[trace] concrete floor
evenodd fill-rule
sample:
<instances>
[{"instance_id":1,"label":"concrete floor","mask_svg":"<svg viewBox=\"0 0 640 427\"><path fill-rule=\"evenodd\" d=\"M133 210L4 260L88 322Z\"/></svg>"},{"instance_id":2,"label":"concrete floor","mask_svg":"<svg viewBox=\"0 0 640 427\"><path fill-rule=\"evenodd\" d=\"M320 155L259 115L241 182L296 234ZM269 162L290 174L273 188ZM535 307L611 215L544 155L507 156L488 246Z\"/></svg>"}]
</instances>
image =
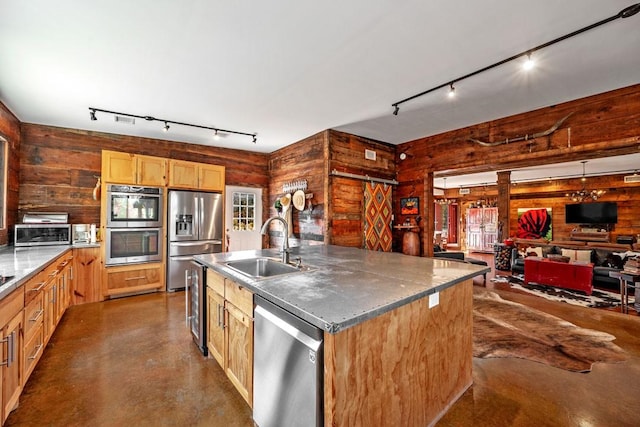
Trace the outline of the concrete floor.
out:
<instances>
[{"instance_id":1,"label":"concrete floor","mask_svg":"<svg viewBox=\"0 0 640 427\"><path fill-rule=\"evenodd\" d=\"M49 425L56 426L253 426L250 409L232 386L216 362L201 355L191 341L184 323L184 297L182 293L172 294L159 293L111 301L71 307L64 316L35 371L25 386L18 409L9 416L5 426ZM529 305L563 318L580 326L609 332L617 337L616 343L630 354L630 360L616 364L596 364L591 372L586 374L574 373L519 359L474 359L474 384L452 407L437 426L640 426L640 414L637 403L640 396L640 317L552 302L533 296L497 290L503 297ZM481 276L475 283L483 287Z\"/></svg>"}]
</instances>

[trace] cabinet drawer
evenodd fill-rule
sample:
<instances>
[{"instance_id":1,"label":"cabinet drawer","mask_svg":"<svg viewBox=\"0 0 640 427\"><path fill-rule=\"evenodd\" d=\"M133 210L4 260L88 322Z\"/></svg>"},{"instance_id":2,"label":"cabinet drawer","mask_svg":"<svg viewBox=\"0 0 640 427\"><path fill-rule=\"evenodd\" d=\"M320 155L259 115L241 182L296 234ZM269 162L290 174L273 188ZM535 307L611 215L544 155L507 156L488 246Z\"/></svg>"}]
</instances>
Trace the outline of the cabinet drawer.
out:
<instances>
[{"instance_id":1,"label":"cabinet drawer","mask_svg":"<svg viewBox=\"0 0 640 427\"><path fill-rule=\"evenodd\" d=\"M20 288L19 288L8 295L2 299L0 299L0 327L2 327L10 322L14 317L14 316L22 311L24 307L24 291Z\"/></svg>"},{"instance_id":2,"label":"cabinet drawer","mask_svg":"<svg viewBox=\"0 0 640 427\"><path fill-rule=\"evenodd\" d=\"M24 349L24 362L23 360L24 371L23 384L26 382L43 353L44 347L44 329L42 321L40 321L39 326L33 330L33 336L29 339L24 341L26 342Z\"/></svg>"},{"instance_id":3,"label":"cabinet drawer","mask_svg":"<svg viewBox=\"0 0 640 427\"><path fill-rule=\"evenodd\" d=\"M37 330L38 325L42 325L43 319L44 309L43 305L44 297L42 292L38 292L36 297L25 307L24 332L24 339L29 340L34 332Z\"/></svg>"},{"instance_id":4,"label":"cabinet drawer","mask_svg":"<svg viewBox=\"0 0 640 427\"><path fill-rule=\"evenodd\" d=\"M143 268L137 267L134 269L127 267L123 269L117 268L109 268L107 272L106 288L106 296L112 295L130 293L159 289L163 287L162 264L150 265Z\"/></svg>"},{"instance_id":5,"label":"cabinet drawer","mask_svg":"<svg viewBox=\"0 0 640 427\"><path fill-rule=\"evenodd\" d=\"M225 282L225 299L230 302L246 314L253 316L253 293L247 289L228 279Z\"/></svg>"},{"instance_id":6,"label":"cabinet drawer","mask_svg":"<svg viewBox=\"0 0 640 427\"><path fill-rule=\"evenodd\" d=\"M44 270L32 278L24 285L25 293L25 304L29 304L38 294L41 294L47 282L47 276Z\"/></svg>"},{"instance_id":7,"label":"cabinet drawer","mask_svg":"<svg viewBox=\"0 0 640 427\"><path fill-rule=\"evenodd\" d=\"M209 269L207 269L206 276L206 282L207 286L216 292L220 295L224 297L225 293L224 277L220 275Z\"/></svg>"}]
</instances>

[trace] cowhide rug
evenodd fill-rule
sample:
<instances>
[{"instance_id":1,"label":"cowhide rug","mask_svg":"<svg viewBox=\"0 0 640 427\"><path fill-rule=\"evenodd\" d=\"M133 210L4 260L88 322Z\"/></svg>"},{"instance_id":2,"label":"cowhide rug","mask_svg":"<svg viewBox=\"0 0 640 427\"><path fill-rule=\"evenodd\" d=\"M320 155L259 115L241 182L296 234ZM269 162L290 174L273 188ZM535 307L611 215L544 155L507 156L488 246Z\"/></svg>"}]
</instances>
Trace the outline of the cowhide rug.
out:
<instances>
[{"instance_id":1,"label":"cowhide rug","mask_svg":"<svg viewBox=\"0 0 640 427\"><path fill-rule=\"evenodd\" d=\"M562 319L517 303L505 300L493 292L474 292L473 311L473 352L475 357L482 358L513 357L526 359L577 372L589 372L594 362L620 362L627 359L627 353L612 342L616 337L607 333L579 327Z\"/></svg>"}]
</instances>

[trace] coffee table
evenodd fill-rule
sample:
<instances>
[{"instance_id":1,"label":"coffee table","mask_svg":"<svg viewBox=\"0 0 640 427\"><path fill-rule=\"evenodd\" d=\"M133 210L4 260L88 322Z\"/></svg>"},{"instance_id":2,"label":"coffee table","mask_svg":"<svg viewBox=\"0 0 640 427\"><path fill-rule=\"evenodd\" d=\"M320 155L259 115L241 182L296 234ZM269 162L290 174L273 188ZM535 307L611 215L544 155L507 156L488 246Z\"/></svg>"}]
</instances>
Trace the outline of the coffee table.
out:
<instances>
[{"instance_id":1,"label":"coffee table","mask_svg":"<svg viewBox=\"0 0 640 427\"><path fill-rule=\"evenodd\" d=\"M593 288L592 280L593 276L593 263L574 261L568 263L555 261L545 258L529 256L525 258L525 285L530 282L562 288L576 290L584 292L588 295L591 295Z\"/></svg>"}]
</instances>

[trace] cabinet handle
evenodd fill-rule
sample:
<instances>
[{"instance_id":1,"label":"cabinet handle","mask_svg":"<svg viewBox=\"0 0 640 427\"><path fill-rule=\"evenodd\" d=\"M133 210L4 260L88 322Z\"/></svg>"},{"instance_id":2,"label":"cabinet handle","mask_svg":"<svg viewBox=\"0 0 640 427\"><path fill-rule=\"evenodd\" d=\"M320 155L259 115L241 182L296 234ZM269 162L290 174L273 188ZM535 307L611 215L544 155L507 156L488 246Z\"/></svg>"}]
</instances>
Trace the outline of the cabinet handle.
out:
<instances>
[{"instance_id":1,"label":"cabinet handle","mask_svg":"<svg viewBox=\"0 0 640 427\"><path fill-rule=\"evenodd\" d=\"M16 333L17 332L13 331L12 332L8 338L9 338L7 345L8 350L7 367L10 367L15 361L16 357L15 352L16 352L15 337Z\"/></svg>"},{"instance_id":2,"label":"cabinet handle","mask_svg":"<svg viewBox=\"0 0 640 427\"><path fill-rule=\"evenodd\" d=\"M33 355L28 357L28 360L33 360L37 358L38 354L43 347L43 344L38 344L35 349L35 351Z\"/></svg>"},{"instance_id":3,"label":"cabinet handle","mask_svg":"<svg viewBox=\"0 0 640 427\"><path fill-rule=\"evenodd\" d=\"M28 320L31 322L36 322L40 317L43 313L44 311L43 309L39 309L37 313L34 318Z\"/></svg>"},{"instance_id":4,"label":"cabinet handle","mask_svg":"<svg viewBox=\"0 0 640 427\"><path fill-rule=\"evenodd\" d=\"M125 278L125 281L130 281L144 279L147 277L145 276L136 276L138 277L133 277Z\"/></svg>"},{"instance_id":5,"label":"cabinet handle","mask_svg":"<svg viewBox=\"0 0 640 427\"><path fill-rule=\"evenodd\" d=\"M37 288L33 288L28 290L30 292L37 292L41 291L44 286L46 285L46 281L42 281Z\"/></svg>"}]
</instances>

